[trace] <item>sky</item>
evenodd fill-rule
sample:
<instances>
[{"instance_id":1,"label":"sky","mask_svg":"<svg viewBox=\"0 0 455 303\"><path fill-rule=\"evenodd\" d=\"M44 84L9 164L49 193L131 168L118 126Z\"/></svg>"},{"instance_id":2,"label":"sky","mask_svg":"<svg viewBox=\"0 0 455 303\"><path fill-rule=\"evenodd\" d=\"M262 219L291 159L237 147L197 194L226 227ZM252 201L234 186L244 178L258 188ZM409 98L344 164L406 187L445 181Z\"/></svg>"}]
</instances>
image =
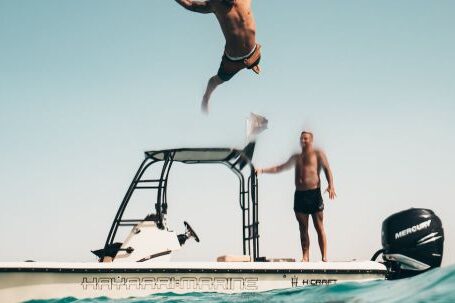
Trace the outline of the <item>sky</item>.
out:
<instances>
[{"instance_id":1,"label":"sky","mask_svg":"<svg viewBox=\"0 0 455 303\"><path fill-rule=\"evenodd\" d=\"M258 167L280 164L299 149L299 134L302 129L314 131L316 145L326 152L333 172L337 198L332 202L324 195L329 260L367 260L381 247L381 223L390 214L413 207L431 208L442 220L445 234L443 266L455 263L454 179L455 83L454 1L345 1L257 0L252 4L257 26L257 40L262 45L261 76L244 70L214 92L209 116L200 113L200 102L207 81L218 69L224 46L224 39L214 16L190 13L172 1L66 0L0 0L0 185L2 210L0 214L1 261L96 261L90 251L103 247L115 213L146 151L177 147L243 147L245 143L245 121L251 112L267 117L270 127L258 138L253 163ZM201 239L200 244L190 240L173 260L214 261L219 254L241 254L241 217L235 176L224 166L201 166L176 164L171 172L168 195L170 228L182 233L184 220L189 221ZM260 215L260 252L262 256L300 258L299 231L292 209L294 188L292 170L276 175L261 175L259 179ZM320 260L315 231L310 226L310 260ZM327 184L322 174L323 191Z\"/></svg>"}]
</instances>

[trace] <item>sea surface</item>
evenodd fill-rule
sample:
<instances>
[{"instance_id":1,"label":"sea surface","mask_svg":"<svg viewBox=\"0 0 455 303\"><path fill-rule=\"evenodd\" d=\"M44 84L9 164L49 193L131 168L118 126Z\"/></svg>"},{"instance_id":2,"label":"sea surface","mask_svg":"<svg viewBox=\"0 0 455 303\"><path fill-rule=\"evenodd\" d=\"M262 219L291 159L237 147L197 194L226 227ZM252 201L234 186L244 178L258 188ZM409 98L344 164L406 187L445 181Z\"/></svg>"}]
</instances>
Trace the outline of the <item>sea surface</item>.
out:
<instances>
[{"instance_id":1,"label":"sea surface","mask_svg":"<svg viewBox=\"0 0 455 303\"><path fill-rule=\"evenodd\" d=\"M455 265L435 269L415 277L393 281L376 281L364 283L344 283L327 286L309 286L298 288L293 288L257 293L224 294L216 293L191 293L182 295L171 293L165 293L157 295L153 295L143 298L134 298L115 300L104 297L79 300L71 297L52 300L33 300L26 303L67 303L71 302L84 303L99 303L103 302L128 303L157 302L163 303L180 302L227 302L231 303L248 302L278 302L282 303L301 302L318 302L333 303L350 302L354 303L371 302L397 302L401 303L430 302L455 302Z\"/></svg>"}]
</instances>

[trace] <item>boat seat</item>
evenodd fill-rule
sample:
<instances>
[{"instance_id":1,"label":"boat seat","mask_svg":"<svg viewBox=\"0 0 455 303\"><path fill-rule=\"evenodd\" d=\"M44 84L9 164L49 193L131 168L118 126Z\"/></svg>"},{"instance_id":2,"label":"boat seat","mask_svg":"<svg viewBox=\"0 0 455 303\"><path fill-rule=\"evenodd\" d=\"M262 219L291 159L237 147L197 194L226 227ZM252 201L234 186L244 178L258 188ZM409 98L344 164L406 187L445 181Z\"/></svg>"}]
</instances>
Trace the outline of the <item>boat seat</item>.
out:
<instances>
[{"instance_id":1,"label":"boat seat","mask_svg":"<svg viewBox=\"0 0 455 303\"><path fill-rule=\"evenodd\" d=\"M222 255L217 258L217 262L251 262L251 257L248 255Z\"/></svg>"}]
</instances>

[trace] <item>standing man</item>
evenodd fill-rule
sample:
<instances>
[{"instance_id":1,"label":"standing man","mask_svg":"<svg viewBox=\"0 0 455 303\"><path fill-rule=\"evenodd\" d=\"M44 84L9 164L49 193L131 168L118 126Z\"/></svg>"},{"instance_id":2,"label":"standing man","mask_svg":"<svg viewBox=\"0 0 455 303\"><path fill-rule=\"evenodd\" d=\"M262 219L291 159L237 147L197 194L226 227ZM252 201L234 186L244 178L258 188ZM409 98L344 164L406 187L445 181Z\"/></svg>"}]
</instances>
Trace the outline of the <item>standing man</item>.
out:
<instances>
[{"instance_id":1,"label":"standing man","mask_svg":"<svg viewBox=\"0 0 455 303\"><path fill-rule=\"evenodd\" d=\"M295 168L295 185L296 189L294 197L294 207L295 215L299 224L302 253L302 262L309 262L309 242L308 227L309 215L312 215L313 224L317 232L319 245L322 257L322 261L327 262L327 251L326 236L323 223L323 212L324 206L320 188L320 174L321 168L324 172L328 183L327 191L330 199L334 199L336 195L334 186L332 173L326 156L323 151L313 148L313 135L311 132L303 131L300 137L301 153L291 156L288 161L280 165L268 168L260 168L256 169L256 173L277 173L294 166Z\"/></svg>"},{"instance_id":2,"label":"standing man","mask_svg":"<svg viewBox=\"0 0 455 303\"><path fill-rule=\"evenodd\" d=\"M260 71L259 62L261 57L260 50L260 45L256 43L255 35L256 31L256 26L251 7L252 0L209 0L205 1L183 0L175 0L179 4L190 11L207 14L208 13L214 13L220 25L226 41L225 48L221 63L217 74L209 79L205 93L202 100L201 108L203 112L208 113L210 96L217 86L231 79L236 73L245 68L251 69L258 75Z\"/></svg>"}]
</instances>

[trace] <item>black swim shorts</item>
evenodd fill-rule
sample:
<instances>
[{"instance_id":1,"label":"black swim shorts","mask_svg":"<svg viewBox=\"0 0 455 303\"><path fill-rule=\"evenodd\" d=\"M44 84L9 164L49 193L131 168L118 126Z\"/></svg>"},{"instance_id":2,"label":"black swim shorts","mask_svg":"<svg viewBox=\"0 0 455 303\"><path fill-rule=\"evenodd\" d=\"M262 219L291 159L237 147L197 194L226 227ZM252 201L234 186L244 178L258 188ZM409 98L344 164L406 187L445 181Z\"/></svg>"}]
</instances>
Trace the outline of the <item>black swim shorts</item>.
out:
<instances>
[{"instance_id":1,"label":"black swim shorts","mask_svg":"<svg viewBox=\"0 0 455 303\"><path fill-rule=\"evenodd\" d=\"M259 65L261 57L261 51L260 53L261 45L257 44L253 52L247 57L243 59L236 60L232 60L227 57L226 54L223 54L222 61L218 70L217 75L224 81L228 81L241 70L245 68L249 69L253 69L255 66Z\"/></svg>"},{"instance_id":2,"label":"black swim shorts","mask_svg":"<svg viewBox=\"0 0 455 303\"><path fill-rule=\"evenodd\" d=\"M324 206L320 188L308 190L302 191L295 191L294 200L294 211L299 213L312 214L323 210Z\"/></svg>"}]
</instances>

